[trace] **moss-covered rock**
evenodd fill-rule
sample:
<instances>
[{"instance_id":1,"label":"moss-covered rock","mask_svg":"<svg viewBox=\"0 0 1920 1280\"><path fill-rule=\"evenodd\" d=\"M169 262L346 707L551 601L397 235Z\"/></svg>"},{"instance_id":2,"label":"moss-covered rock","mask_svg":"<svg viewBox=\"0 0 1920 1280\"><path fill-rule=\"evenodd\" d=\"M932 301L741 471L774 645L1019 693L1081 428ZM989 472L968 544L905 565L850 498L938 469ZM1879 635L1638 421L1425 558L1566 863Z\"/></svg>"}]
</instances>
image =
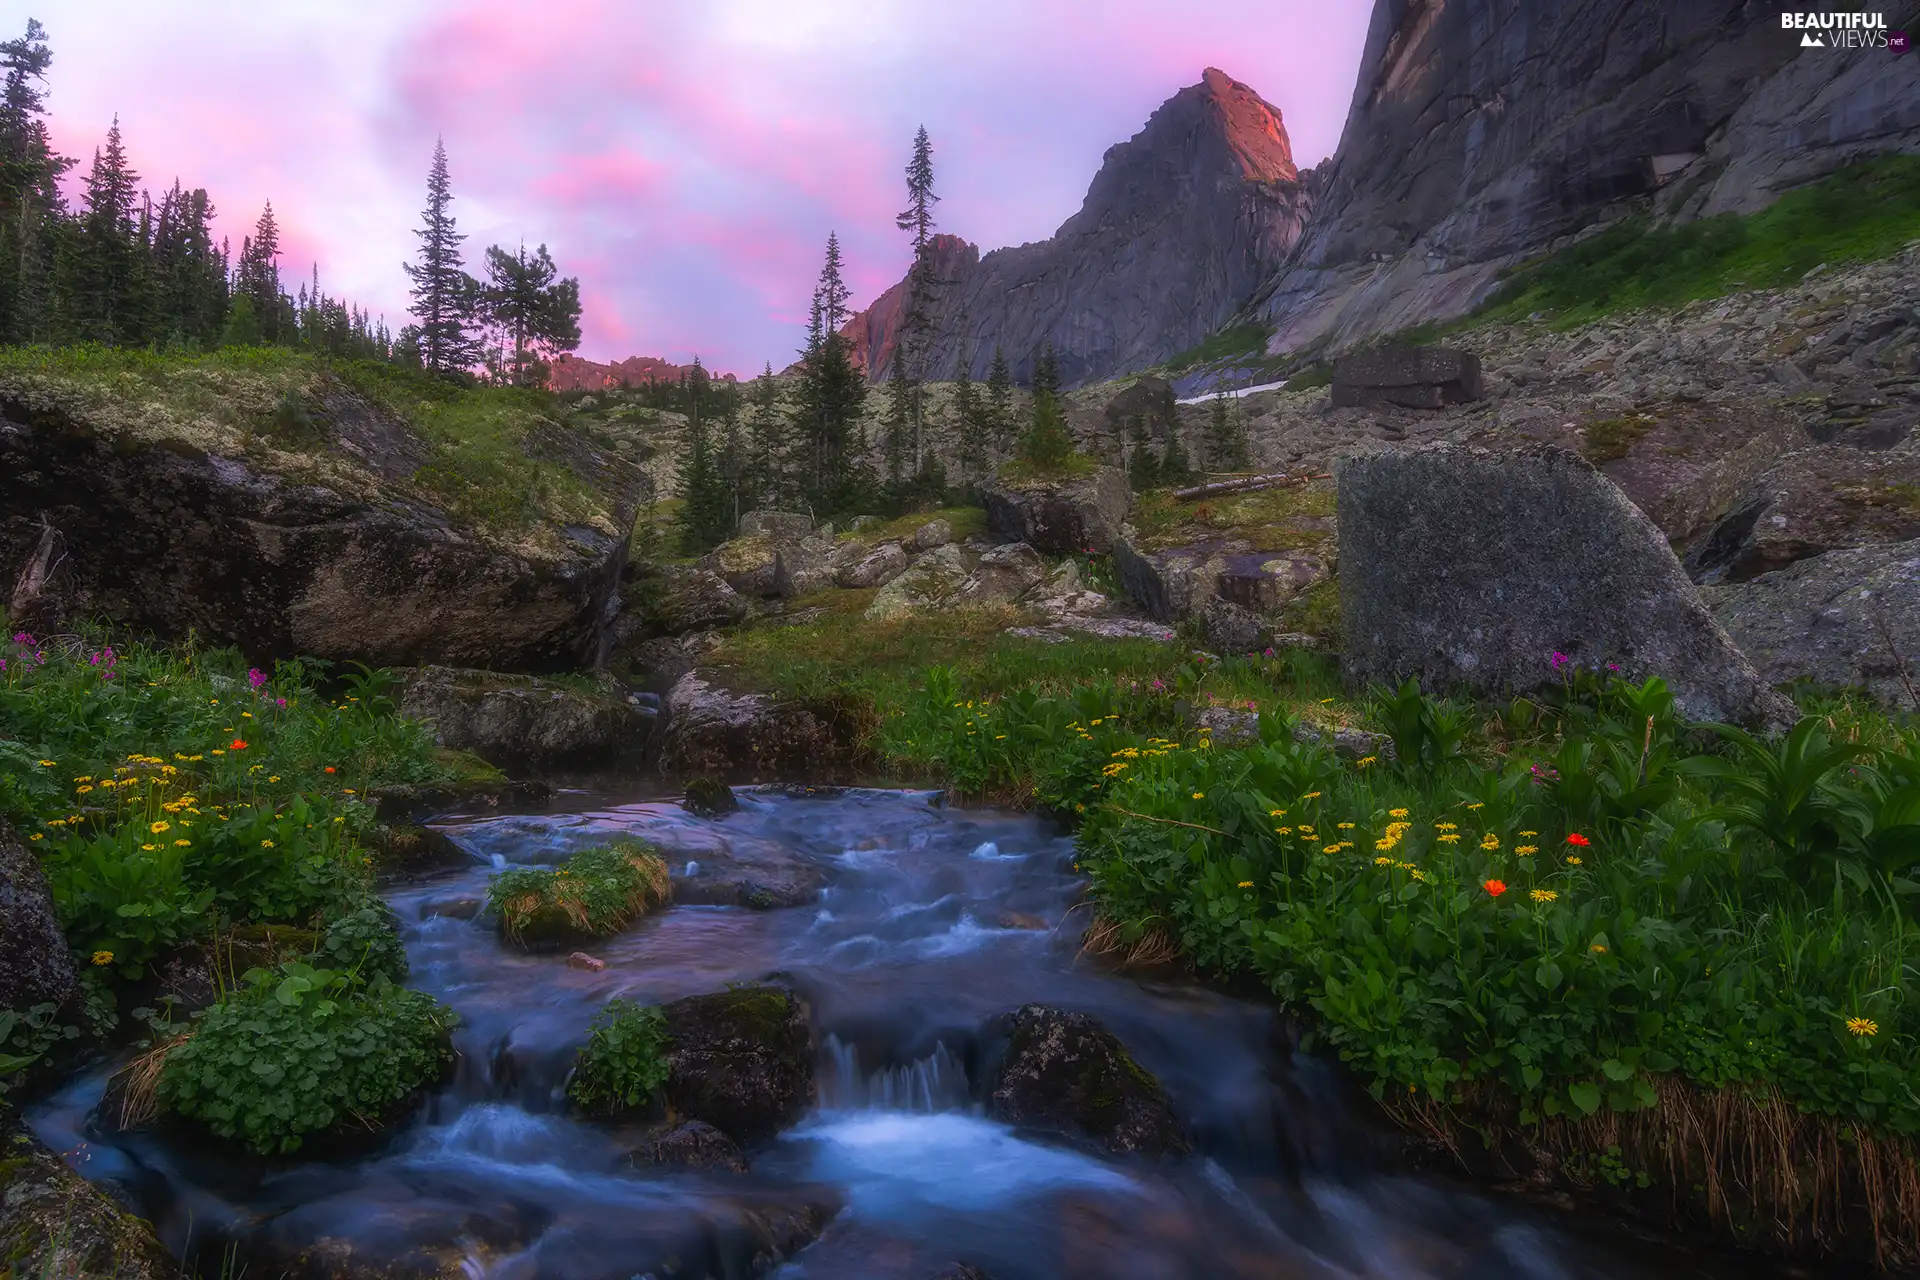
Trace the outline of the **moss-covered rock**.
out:
<instances>
[{"instance_id":1,"label":"moss-covered rock","mask_svg":"<svg viewBox=\"0 0 1920 1280\"><path fill-rule=\"evenodd\" d=\"M741 1143L763 1139L794 1123L813 1101L815 1044L806 1005L789 988L757 983L662 1005L668 1035L666 1101L673 1117L703 1121Z\"/></svg>"},{"instance_id":2,"label":"moss-covered rock","mask_svg":"<svg viewBox=\"0 0 1920 1280\"><path fill-rule=\"evenodd\" d=\"M0 1105L0 1277L17 1277L21 1280L174 1280L183 1274L147 1222L125 1211L37 1140L4 1105Z\"/></svg>"},{"instance_id":3,"label":"moss-covered rock","mask_svg":"<svg viewBox=\"0 0 1920 1280\"><path fill-rule=\"evenodd\" d=\"M1187 1138L1160 1083L1136 1062L1117 1037L1090 1016L1040 1005L1027 1005L999 1021L993 1035L1003 1046L989 1078L987 1108L989 1116L1015 1125L1054 1132L1087 1143L1114 1154L1179 1155L1189 1150Z\"/></svg>"},{"instance_id":4,"label":"moss-covered rock","mask_svg":"<svg viewBox=\"0 0 1920 1280\"><path fill-rule=\"evenodd\" d=\"M601 848L585 850L556 867L514 867L494 877L489 888L489 909L495 913L502 935L509 941L528 950L564 949L616 933L671 899L671 882L666 864L651 846L630 839Z\"/></svg>"},{"instance_id":5,"label":"moss-covered rock","mask_svg":"<svg viewBox=\"0 0 1920 1280\"><path fill-rule=\"evenodd\" d=\"M748 1164L738 1145L719 1129L702 1121L691 1120L678 1123L668 1123L650 1129L628 1153L628 1162L636 1168L673 1167L695 1169L720 1169L741 1173L747 1172Z\"/></svg>"},{"instance_id":6,"label":"moss-covered rock","mask_svg":"<svg viewBox=\"0 0 1920 1280\"><path fill-rule=\"evenodd\" d=\"M73 993L76 981L72 963L47 882L37 861L8 824L0 820L0 1011L20 1011L42 1003L62 1003Z\"/></svg>"},{"instance_id":7,"label":"moss-covered rock","mask_svg":"<svg viewBox=\"0 0 1920 1280\"><path fill-rule=\"evenodd\" d=\"M1051 473L1028 473L1010 465L983 494L991 536L998 542L1026 542L1038 550L1055 554L1110 551L1131 506L1132 495L1123 473L1114 467L1088 465Z\"/></svg>"},{"instance_id":8,"label":"moss-covered rock","mask_svg":"<svg viewBox=\"0 0 1920 1280\"><path fill-rule=\"evenodd\" d=\"M621 689L577 678L561 680L431 665L405 673L400 705L403 714L431 725L441 747L472 752L491 760L540 764L589 761L604 762L644 746L653 722Z\"/></svg>"},{"instance_id":9,"label":"moss-covered rock","mask_svg":"<svg viewBox=\"0 0 1920 1280\"><path fill-rule=\"evenodd\" d=\"M686 786L683 806L696 817L715 818L739 810L739 804L730 787L720 780L711 776L701 776L690 780Z\"/></svg>"}]
</instances>

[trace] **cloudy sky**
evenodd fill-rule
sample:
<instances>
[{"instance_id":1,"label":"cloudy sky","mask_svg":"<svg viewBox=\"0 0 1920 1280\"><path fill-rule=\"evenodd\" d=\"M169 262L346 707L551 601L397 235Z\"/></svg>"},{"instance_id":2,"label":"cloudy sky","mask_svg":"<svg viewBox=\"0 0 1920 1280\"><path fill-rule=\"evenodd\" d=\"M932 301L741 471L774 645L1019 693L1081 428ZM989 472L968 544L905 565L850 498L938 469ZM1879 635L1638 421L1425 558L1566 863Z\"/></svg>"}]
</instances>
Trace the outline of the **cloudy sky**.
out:
<instances>
[{"instance_id":1,"label":"cloudy sky","mask_svg":"<svg viewBox=\"0 0 1920 1280\"><path fill-rule=\"evenodd\" d=\"M650 353L745 372L792 357L828 229L840 231L857 305L902 275L908 251L891 218L904 202L902 170L915 126L924 123L934 139L940 226L988 248L1043 238L1077 208L1105 148L1134 134L1160 102L1216 64L1280 107L1302 166L1333 152L1353 89L1369 0L979 0L937 7L922 0L103 0L28 0L0 11L9 36L39 16L54 48L50 101L55 141L65 153L89 159L116 112L137 171L155 192L174 178L209 189L235 246L270 197L283 233L282 275L292 284L318 263L322 286L403 323L407 285L398 264L412 252L434 136L444 135L471 268L486 243L547 242L565 273L582 278L584 355L598 360Z\"/></svg>"}]
</instances>

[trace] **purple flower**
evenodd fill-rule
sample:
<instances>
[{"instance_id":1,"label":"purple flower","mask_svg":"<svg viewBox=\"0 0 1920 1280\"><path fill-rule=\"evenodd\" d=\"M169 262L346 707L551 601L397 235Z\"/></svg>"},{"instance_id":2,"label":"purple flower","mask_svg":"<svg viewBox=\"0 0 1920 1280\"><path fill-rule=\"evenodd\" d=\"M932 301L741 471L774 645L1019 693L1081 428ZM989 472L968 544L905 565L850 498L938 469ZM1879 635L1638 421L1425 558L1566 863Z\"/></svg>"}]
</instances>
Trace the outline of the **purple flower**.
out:
<instances>
[{"instance_id":1,"label":"purple flower","mask_svg":"<svg viewBox=\"0 0 1920 1280\"><path fill-rule=\"evenodd\" d=\"M275 700L277 707L284 708L287 706L287 702L285 698L280 698Z\"/></svg>"},{"instance_id":2,"label":"purple flower","mask_svg":"<svg viewBox=\"0 0 1920 1280\"><path fill-rule=\"evenodd\" d=\"M255 667L248 671L248 680L251 688L257 689L267 682L268 678L266 674Z\"/></svg>"},{"instance_id":3,"label":"purple flower","mask_svg":"<svg viewBox=\"0 0 1920 1280\"><path fill-rule=\"evenodd\" d=\"M1617 673L1620 669L1618 665L1613 663L1608 663L1606 669L1610 672Z\"/></svg>"},{"instance_id":4,"label":"purple flower","mask_svg":"<svg viewBox=\"0 0 1920 1280\"><path fill-rule=\"evenodd\" d=\"M1558 672L1571 661L1569 657L1560 651L1555 650L1551 652L1550 662L1554 671Z\"/></svg>"},{"instance_id":5,"label":"purple flower","mask_svg":"<svg viewBox=\"0 0 1920 1280\"><path fill-rule=\"evenodd\" d=\"M1271 658L1275 656L1275 650L1270 646L1264 650L1264 657Z\"/></svg>"}]
</instances>

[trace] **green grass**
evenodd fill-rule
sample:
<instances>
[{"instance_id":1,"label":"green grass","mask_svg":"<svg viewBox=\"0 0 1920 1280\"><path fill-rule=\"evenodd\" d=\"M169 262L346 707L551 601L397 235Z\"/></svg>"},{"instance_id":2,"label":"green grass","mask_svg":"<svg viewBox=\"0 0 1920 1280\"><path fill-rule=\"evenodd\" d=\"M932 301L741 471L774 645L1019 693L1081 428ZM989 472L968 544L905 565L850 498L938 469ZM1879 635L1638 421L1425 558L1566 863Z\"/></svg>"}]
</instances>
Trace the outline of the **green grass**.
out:
<instances>
[{"instance_id":1,"label":"green grass","mask_svg":"<svg viewBox=\"0 0 1920 1280\"><path fill-rule=\"evenodd\" d=\"M671 890L667 868L656 850L642 842L628 840L578 853L557 867L512 867L491 879L487 907L497 918L502 935L518 946L535 949L597 939L621 931L642 915L670 900Z\"/></svg>"},{"instance_id":2,"label":"green grass","mask_svg":"<svg viewBox=\"0 0 1920 1280\"><path fill-rule=\"evenodd\" d=\"M48 391L107 433L141 441L176 441L217 453L254 457L265 466L311 472L323 480L354 474L364 486L394 485L481 529L513 536L541 523L600 523L613 532L611 498L560 461L527 456L528 430L562 416L558 400L547 392L511 388L462 386L413 370L376 362L336 360L272 347L231 347L200 354L82 346L0 348L0 384ZM403 480L375 480L352 457L332 447L327 401L347 392L399 419L425 445L425 460Z\"/></svg>"},{"instance_id":3,"label":"green grass","mask_svg":"<svg viewBox=\"0 0 1920 1280\"><path fill-rule=\"evenodd\" d=\"M1100 460L1084 454L1073 453L1059 463L1041 464L1022 458L1015 458L1001 465L997 474L999 480L1010 485L1019 486L1037 485L1081 478L1092 475L1103 465Z\"/></svg>"},{"instance_id":4,"label":"green grass","mask_svg":"<svg viewBox=\"0 0 1920 1280\"><path fill-rule=\"evenodd\" d=\"M970 506L955 506L924 512L911 513L892 518L878 526L855 535L865 542L904 541L910 538L919 528L935 519L944 519L950 524L954 541L961 542L971 537L985 535L987 526L985 508Z\"/></svg>"},{"instance_id":5,"label":"green grass","mask_svg":"<svg viewBox=\"0 0 1920 1280\"><path fill-rule=\"evenodd\" d=\"M1264 322L1250 322L1225 327L1167 361L1164 367L1167 371L1177 373L1199 366L1231 361L1263 358L1265 346L1272 333L1272 326Z\"/></svg>"},{"instance_id":6,"label":"green grass","mask_svg":"<svg viewBox=\"0 0 1920 1280\"><path fill-rule=\"evenodd\" d=\"M1175 499L1169 490L1152 490L1137 495L1135 508L1129 519L1141 535L1141 545L1148 550L1159 550L1201 540L1229 537L1244 539L1256 550L1273 551L1317 548L1331 537L1328 524L1335 513L1335 492L1330 481L1317 481L1303 485L1289 484L1240 495L1230 494L1195 500Z\"/></svg>"},{"instance_id":7,"label":"green grass","mask_svg":"<svg viewBox=\"0 0 1920 1280\"><path fill-rule=\"evenodd\" d=\"M1628 219L1554 255L1517 268L1474 318L1478 320L1511 320L1542 311L1569 328L1613 312L1649 307L1670 308L1744 289L1761 289L1793 284L1819 264L1886 258L1920 235L1920 156L1884 156L1859 163L1784 196L1765 209L1748 216L1725 215L1677 226L1657 226L1644 219Z\"/></svg>"}]
</instances>

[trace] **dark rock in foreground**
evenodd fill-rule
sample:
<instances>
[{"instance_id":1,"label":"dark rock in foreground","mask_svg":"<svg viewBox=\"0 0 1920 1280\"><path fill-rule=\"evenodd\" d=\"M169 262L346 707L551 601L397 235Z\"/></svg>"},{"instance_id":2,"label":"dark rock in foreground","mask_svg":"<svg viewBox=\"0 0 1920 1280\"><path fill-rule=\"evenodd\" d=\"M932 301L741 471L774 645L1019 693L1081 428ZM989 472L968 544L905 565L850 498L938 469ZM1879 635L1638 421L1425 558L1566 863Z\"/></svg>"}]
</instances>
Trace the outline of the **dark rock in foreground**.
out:
<instances>
[{"instance_id":1,"label":"dark rock in foreground","mask_svg":"<svg viewBox=\"0 0 1920 1280\"><path fill-rule=\"evenodd\" d=\"M661 1126L651 1131L629 1152L628 1161L636 1167L665 1166L695 1169L721 1169L742 1173L747 1172L747 1161L734 1141L712 1125L696 1120L672 1125Z\"/></svg>"},{"instance_id":2,"label":"dark rock in foreground","mask_svg":"<svg viewBox=\"0 0 1920 1280\"><path fill-rule=\"evenodd\" d=\"M1479 359L1471 353L1440 347L1390 347L1359 352L1334 361L1331 401L1335 409L1381 403L1419 409L1433 409L1482 398L1484 390Z\"/></svg>"},{"instance_id":3,"label":"dark rock in foreground","mask_svg":"<svg viewBox=\"0 0 1920 1280\"><path fill-rule=\"evenodd\" d=\"M1138 1065L1118 1039L1092 1017L1040 1005L1028 1005L1003 1019L997 1030L1005 1037L1004 1051L988 1085L987 1111L991 1117L1018 1126L1046 1130L1090 1143L1112 1154L1177 1155L1188 1151L1188 1141L1160 1082Z\"/></svg>"},{"instance_id":4,"label":"dark rock in foreground","mask_svg":"<svg viewBox=\"0 0 1920 1280\"><path fill-rule=\"evenodd\" d=\"M1655 525L1588 462L1565 450L1542 446L1503 456L1451 445L1350 459L1338 473L1340 596L1345 628L1344 674L1354 685L1418 677L1429 691L1457 685L1492 691L1525 692L1556 681L1555 652L1593 670L1615 665L1626 679L1662 676L1672 688L1682 714L1690 719L1768 725L1791 719L1791 705L1767 686L1715 621Z\"/></svg>"},{"instance_id":5,"label":"dark rock in foreground","mask_svg":"<svg viewBox=\"0 0 1920 1280\"><path fill-rule=\"evenodd\" d=\"M1896 544L1830 551L1738 585L1702 588L1718 619L1767 680L1778 683L1803 678L1828 687L1863 687L1885 705L1920 711L1920 561L1920 539Z\"/></svg>"},{"instance_id":6,"label":"dark rock in foreground","mask_svg":"<svg viewBox=\"0 0 1920 1280\"><path fill-rule=\"evenodd\" d=\"M697 817L713 818L737 811L740 806L732 791L725 783L716 778L703 776L690 780L686 787L682 806Z\"/></svg>"},{"instance_id":7,"label":"dark rock in foreground","mask_svg":"<svg viewBox=\"0 0 1920 1280\"><path fill-rule=\"evenodd\" d=\"M764 694L736 694L712 687L698 672L687 672L673 687L666 699L668 721L663 737L660 763L664 772L766 777L815 771L848 762L857 748L857 726L842 724L830 715Z\"/></svg>"},{"instance_id":8,"label":"dark rock in foreground","mask_svg":"<svg viewBox=\"0 0 1920 1280\"><path fill-rule=\"evenodd\" d=\"M1321 559L1305 551L1259 551L1231 538L1150 551L1140 548L1128 537L1114 547L1114 569L1126 594L1156 620L1176 622L1203 612L1214 599L1224 600L1256 615L1270 615L1327 574Z\"/></svg>"},{"instance_id":9,"label":"dark rock in foreground","mask_svg":"<svg viewBox=\"0 0 1920 1280\"><path fill-rule=\"evenodd\" d=\"M0 1011L23 1011L41 1003L63 1003L74 992L76 980L69 951L47 883L36 858L8 824L0 820Z\"/></svg>"},{"instance_id":10,"label":"dark rock in foreground","mask_svg":"<svg viewBox=\"0 0 1920 1280\"><path fill-rule=\"evenodd\" d=\"M746 985L715 993L685 998L662 1006L669 1043L665 1098L674 1117L704 1122L739 1143L764 1139L793 1124L813 1101L814 1042L807 1009L791 990L775 985Z\"/></svg>"},{"instance_id":11,"label":"dark rock in foreground","mask_svg":"<svg viewBox=\"0 0 1920 1280\"><path fill-rule=\"evenodd\" d=\"M484 671L431 666L405 673L400 706L403 715L430 723L440 746L473 752L491 761L546 763L602 760L643 747L651 731L654 719L618 689Z\"/></svg>"},{"instance_id":12,"label":"dark rock in foreground","mask_svg":"<svg viewBox=\"0 0 1920 1280\"><path fill-rule=\"evenodd\" d=\"M0 1275L67 1280L173 1280L182 1273L147 1223L122 1209L31 1135L0 1103Z\"/></svg>"},{"instance_id":13,"label":"dark rock in foreground","mask_svg":"<svg viewBox=\"0 0 1920 1280\"><path fill-rule=\"evenodd\" d=\"M1025 542L1042 553L1069 554L1091 550L1102 553L1111 551L1133 500L1124 474L1114 467L1102 466L1090 474L1056 479L1000 480L988 486L982 495L991 535L999 543Z\"/></svg>"}]
</instances>

